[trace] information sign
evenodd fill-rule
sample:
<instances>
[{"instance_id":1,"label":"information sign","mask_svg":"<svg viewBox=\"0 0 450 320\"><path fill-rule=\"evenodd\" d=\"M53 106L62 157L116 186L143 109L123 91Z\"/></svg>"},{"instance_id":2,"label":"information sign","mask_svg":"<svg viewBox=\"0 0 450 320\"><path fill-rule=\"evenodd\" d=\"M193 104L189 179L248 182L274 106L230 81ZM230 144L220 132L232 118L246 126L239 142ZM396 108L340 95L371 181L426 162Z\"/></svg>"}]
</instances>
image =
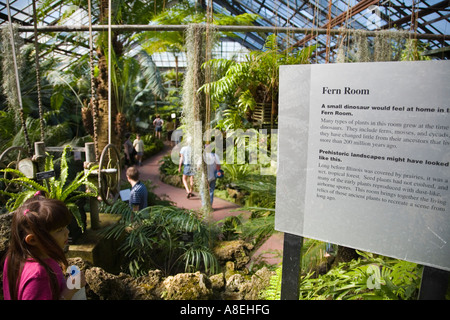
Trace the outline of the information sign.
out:
<instances>
[{"instance_id":1,"label":"information sign","mask_svg":"<svg viewBox=\"0 0 450 320\"><path fill-rule=\"evenodd\" d=\"M414 262L450 271L450 206L449 202L450 154L450 61L421 61L416 62L393 62L282 66L280 70L280 104L279 108L277 193L275 226L277 230Z\"/></svg>"}]
</instances>

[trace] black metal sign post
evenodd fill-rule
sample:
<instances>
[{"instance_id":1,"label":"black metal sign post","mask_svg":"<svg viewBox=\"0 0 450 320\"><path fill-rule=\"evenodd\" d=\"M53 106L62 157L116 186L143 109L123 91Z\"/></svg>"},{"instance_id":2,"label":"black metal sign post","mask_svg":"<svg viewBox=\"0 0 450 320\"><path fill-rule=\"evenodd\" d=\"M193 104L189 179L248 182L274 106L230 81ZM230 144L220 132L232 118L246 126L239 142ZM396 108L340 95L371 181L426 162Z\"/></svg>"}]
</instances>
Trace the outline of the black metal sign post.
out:
<instances>
[{"instance_id":1,"label":"black metal sign post","mask_svg":"<svg viewBox=\"0 0 450 320\"><path fill-rule=\"evenodd\" d=\"M286 233L284 234L283 253L282 270L281 293L280 300L299 300L299 286L301 267L301 250L303 242L303 237L292 234Z\"/></svg>"},{"instance_id":2,"label":"black metal sign post","mask_svg":"<svg viewBox=\"0 0 450 320\"><path fill-rule=\"evenodd\" d=\"M51 171L37 172L36 175L36 179L39 180L46 180L50 178L55 177L55 171L53 170L49 170Z\"/></svg>"},{"instance_id":3,"label":"black metal sign post","mask_svg":"<svg viewBox=\"0 0 450 320\"><path fill-rule=\"evenodd\" d=\"M427 266L424 266L423 272L422 274L421 285L419 293L419 300L444 300L447 289L449 284L450 272L443 270Z\"/></svg>"}]
</instances>

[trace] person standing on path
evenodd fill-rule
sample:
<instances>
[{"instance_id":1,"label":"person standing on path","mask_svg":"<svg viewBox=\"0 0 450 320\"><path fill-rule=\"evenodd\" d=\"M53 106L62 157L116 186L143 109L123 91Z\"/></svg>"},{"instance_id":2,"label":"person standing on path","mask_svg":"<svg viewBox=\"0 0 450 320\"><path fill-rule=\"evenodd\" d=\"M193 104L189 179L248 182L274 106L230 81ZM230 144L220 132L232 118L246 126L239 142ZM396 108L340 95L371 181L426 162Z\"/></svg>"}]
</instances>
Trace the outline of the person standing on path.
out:
<instances>
[{"instance_id":1,"label":"person standing on path","mask_svg":"<svg viewBox=\"0 0 450 320\"><path fill-rule=\"evenodd\" d=\"M217 154L212 152L212 146L209 144L205 144L205 157L204 159L206 164L207 170L207 174L209 190L209 198L211 205L213 204L214 192L216 184L216 172L221 168L220 164L220 160ZM202 196L202 205L205 205L206 197L205 192Z\"/></svg>"},{"instance_id":2,"label":"person standing on path","mask_svg":"<svg viewBox=\"0 0 450 320\"><path fill-rule=\"evenodd\" d=\"M162 125L163 127L164 122L160 117L159 113L158 115L157 113L155 120L154 119L153 124L155 127L155 137L159 139L161 139Z\"/></svg>"},{"instance_id":3,"label":"person standing on path","mask_svg":"<svg viewBox=\"0 0 450 320\"><path fill-rule=\"evenodd\" d=\"M192 196L195 172L191 160L191 148L189 144L190 140L188 137L188 145L184 146L180 149L180 156L178 172L182 172L181 171L182 164L184 166L183 171L182 181L186 191L187 197L188 199Z\"/></svg>"},{"instance_id":4,"label":"person standing on path","mask_svg":"<svg viewBox=\"0 0 450 320\"><path fill-rule=\"evenodd\" d=\"M135 148L136 152L136 158L138 166L142 166L142 159L144 152L144 144L140 137L140 134L138 134L137 133L136 138L133 143L133 147Z\"/></svg>"}]
</instances>

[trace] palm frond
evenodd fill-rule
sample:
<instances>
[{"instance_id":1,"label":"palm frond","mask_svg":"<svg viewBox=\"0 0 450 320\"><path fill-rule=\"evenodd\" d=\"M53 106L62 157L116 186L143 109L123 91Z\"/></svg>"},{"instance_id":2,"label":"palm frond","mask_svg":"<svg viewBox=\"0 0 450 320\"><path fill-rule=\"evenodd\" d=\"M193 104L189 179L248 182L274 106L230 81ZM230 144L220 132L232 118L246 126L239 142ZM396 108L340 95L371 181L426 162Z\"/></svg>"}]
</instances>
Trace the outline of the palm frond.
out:
<instances>
[{"instance_id":1,"label":"palm frond","mask_svg":"<svg viewBox=\"0 0 450 320\"><path fill-rule=\"evenodd\" d=\"M206 272L217 273L219 269L219 267L217 259L210 249L205 247L190 247L181 257L185 263L185 270L188 271L199 270L203 266Z\"/></svg>"}]
</instances>

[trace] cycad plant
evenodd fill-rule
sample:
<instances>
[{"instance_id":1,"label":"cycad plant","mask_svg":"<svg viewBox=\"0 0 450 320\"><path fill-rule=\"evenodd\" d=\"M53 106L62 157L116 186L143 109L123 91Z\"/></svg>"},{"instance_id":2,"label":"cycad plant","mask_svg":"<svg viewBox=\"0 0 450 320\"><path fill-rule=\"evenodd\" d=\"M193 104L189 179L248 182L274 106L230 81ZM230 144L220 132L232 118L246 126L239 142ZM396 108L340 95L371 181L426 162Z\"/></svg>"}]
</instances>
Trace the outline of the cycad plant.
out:
<instances>
[{"instance_id":1,"label":"cycad plant","mask_svg":"<svg viewBox=\"0 0 450 320\"><path fill-rule=\"evenodd\" d=\"M7 168L0 171L6 173L12 174L13 178L0 178L6 184L15 184L20 187L20 191L14 193L0 190L0 193L6 195L8 199L6 203L6 208L11 212L18 208L23 202L32 197L38 192L45 194L49 198L58 199L64 202L72 213L80 228L84 229L84 227L78 205L75 203L80 199L88 197L97 197L97 187L88 179L93 170L97 169L96 165L88 171L82 171L78 172L73 180L69 181L69 166L67 160L67 153L71 150L71 146L66 146L63 151L60 163L60 174L59 179L54 176L48 179L43 180L42 184L33 179L28 178L21 172L15 169ZM45 171L49 171L54 170L53 156L48 155L45 160Z\"/></svg>"},{"instance_id":2,"label":"cycad plant","mask_svg":"<svg viewBox=\"0 0 450 320\"><path fill-rule=\"evenodd\" d=\"M195 212L171 206L164 206L156 205L145 208L137 212L131 210L128 204L119 200L111 206L102 208L102 212L120 214L121 218L119 222L106 229L102 233L107 238L112 238L122 241L119 249L125 254L128 272L134 276L146 274L151 269L159 269L168 275L181 271L190 272L196 270L203 270L214 274L218 269L218 262L211 250L211 242L214 238L215 232L198 217Z\"/></svg>"}]
</instances>

